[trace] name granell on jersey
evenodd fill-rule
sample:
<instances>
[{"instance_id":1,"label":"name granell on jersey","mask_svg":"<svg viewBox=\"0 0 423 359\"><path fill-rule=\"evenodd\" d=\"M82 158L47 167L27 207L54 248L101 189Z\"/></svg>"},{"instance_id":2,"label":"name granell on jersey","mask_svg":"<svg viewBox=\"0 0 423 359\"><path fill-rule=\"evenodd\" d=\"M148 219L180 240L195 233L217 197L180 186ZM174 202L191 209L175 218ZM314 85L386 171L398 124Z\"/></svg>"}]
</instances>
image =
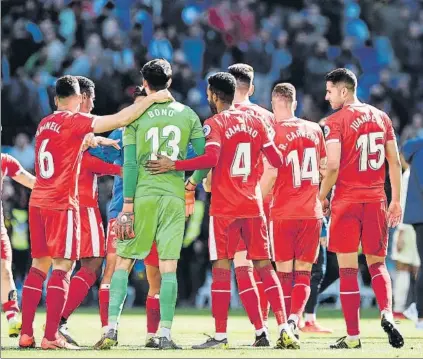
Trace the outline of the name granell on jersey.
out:
<instances>
[{"instance_id":1,"label":"name granell on jersey","mask_svg":"<svg viewBox=\"0 0 423 359\"><path fill-rule=\"evenodd\" d=\"M289 142L293 141L298 138L305 138L309 139L314 142L315 145L319 144L319 140L320 141L318 136L315 132L311 132L300 130L299 129L295 131L292 131L286 134L286 137Z\"/></svg>"},{"instance_id":2,"label":"name granell on jersey","mask_svg":"<svg viewBox=\"0 0 423 359\"><path fill-rule=\"evenodd\" d=\"M49 122L46 123L39 128L38 129L36 133L36 136L40 135L44 130L50 130L55 132L58 134L60 133L61 125L57 124L59 123L49 121Z\"/></svg>"},{"instance_id":3,"label":"name granell on jersey","mask_svg":"<svg viewBox=\"0 0 423 359\"><path fill-rule=\"evenodd\" d=\"M243 123L241 123L232 126L226 130L225 135L227 139L229 139L234 135L237 133L241 132L245 132L249 134L250 136L254 138L258 135L258 131L251 127Z\"/></svg>"}]
</instances>

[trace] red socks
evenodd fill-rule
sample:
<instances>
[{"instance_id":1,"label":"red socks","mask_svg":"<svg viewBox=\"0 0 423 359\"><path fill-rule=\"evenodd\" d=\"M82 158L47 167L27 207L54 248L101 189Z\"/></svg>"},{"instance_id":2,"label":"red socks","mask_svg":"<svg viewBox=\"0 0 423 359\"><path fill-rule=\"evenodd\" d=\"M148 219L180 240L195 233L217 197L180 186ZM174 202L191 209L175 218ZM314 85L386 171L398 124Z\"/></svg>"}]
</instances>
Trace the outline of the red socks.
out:
<instances>
[{"instance_id":1,"label":"red socks","mask_svg":"<svg viewBox=\"0 0 423 359\"><path fill-rule=\"evenodd\" d=\"M56 336L61 318L63 310L66 300L69 287L69 280L67 276L67 272L60 270L53 270L47 286L46 309L47 314L46 317L46 323L45 332L44 336L47 340L52 341L56 340Z\"/></svg>"},{"instance_id":2,"label":"red socks","mask_svg":"<svg viewBox=\"0 0 423 359\"><path fill-rule=\"evenodd\" d=\"M275 272L272 265L270 264L261 268L257 268L259 274L263 282L263 285L265 289L266 297L267 297L278 324L279 325L286 323L286 314L281 285Z\"/></svg>"},{"instance_id":3,"label":"red socks","mask_svg":"<svg viewBox=\"0 0 423 359\"><path fill-rule=\"evenodd\" d=\"M97 278L97 276L95 272L86 267L82 267L72 278L70 282L68 297L62 316L64 319L68 319L71 314L76 310L83 301L87 295L90 289L94 284Z\"/></svg>"},{"instance_id":4,"label":"red socks","mask_svg":"<svg viewBox=\"0 0 423 359\"><path fill-rule=\"evenodd\" d=\"M110 288L110 284L101 284L100 287L98 296L99 302L99 310L102 328L104 328L108 326L108 311L110 298L110 294L109 290Z\"/></svg>"},{"instance_id":5,"label":"red socks","mask_svg":"<svg viewBox=\"0 0 423 359\"><path fill-rule=\"evenodd\" d=\"M354 268L340 268L339 272L340 276L340 295L342 307L347 328L347 333L351 336L355 336L360 334L359 325L360 294L359 290L358 277L358 269Z\"/></svg>"},{"instance_id":6,"label":"red socks","mask_svg":"<svg viewBox=\"0 0 423 359\"><path fill-rule=\"evenodd\" d=\"M294 286L292 290L291 301L291 309L290 313L295 315L299 318L301 318L306 304L310 295L310 280L311 272L307 271L295 271L295 282Z\"/></svg>"},{"instance_id":7,"label":"red socks","mask_svg":"<svg viewBox=\"0 0 423 359\"><path fill-rule=\"evenodd\" d=\"M259 297L259 301L262 314L263 321L265 325L267 324L270 306L265 293L263 283L257 270L254 267L254 277L256 284L258 292Z\"/></svg>"},{"instance_id":8,"label":"red socks","mask_svg":"<svg viewBox=\"0 0 423 359\"><path fill-rule=\"evenodd\" d=\"M146 305L147 327L147 334L151 334L155 335L157 332L160 322L161 317L160 314L160 306L159 295L155 295L157 296L147 296Z\"/></svg>"},{"instance_id":9,"label":"red socks","mask_svg":"<svg viewBox=\"0 0 423 359\"><path fill-rule=\"evenodd\" d=\"M17 313L19 313L19 307L17 302L15 299L17 294L16 290L12 290L9 294L9 298L13 298L14 299L9 299L7 302L2 305L2 310L6 315L6 317L8 321L15 317L16 317Z\"/></svg>"},{"instance_id":10,"label":"red socks","mask_svg":"<svg viewBox=\"0 0 423 359\"><path fill-rule=\"evenodd\" d=\"M231 296L231 271L226 269L218 268L212 268L212 314L215 320L215 325L216 333L227 333L227 322Z\"/></svg>"},{"instance_id":11,"label":"red socks","mask_svg":"<svg viewBox=\"0 0 423 359\"><path fill-rule=\"evenodd\" d=\"M245 266L235 268L235 273L238 286L239 295L244 307L251 322L254 326L256 330L262 329L264 326L259 305L258 293L254 284L253 273L253 268Z\"/></svg>"},{"instance_id":12,"label":"red socks","mask_svg":"<svg viewBox=\"0 0 423 359\"><path fill-rule=\"evenodd\" d=\"M31 337L33 336L33 324L35 316L36 311L42 295L43 284L46 278L46 274L43 272L33 267L31 267L24 283L22 295L22 325L21 334L25 334Z\"/></svg>"},{"instance_id":13,"label":"red socks","mask_svg":"<svg viewBox=\"0 0 423 359\"><path fill-rule=\"evenodd\" d=\"M283 293L283 297L287 316L289 316L291 312L291 296L293 284L293 273L291 272L277 272L277 275L279 279L282 289Z\"/></svg>"},{"instance_id":14,"label":"red socks","mask_svg":"<svg viewBox=\"0 0 423 359\"><path fill-rule=\"evenodd\" d=\"M372 278L372 285L380 311L383 312L383 311L392 312L392 288L391 279L387 269L385 263L380 262L372 264L368 269Z\"/></svg>"}]
</instances>

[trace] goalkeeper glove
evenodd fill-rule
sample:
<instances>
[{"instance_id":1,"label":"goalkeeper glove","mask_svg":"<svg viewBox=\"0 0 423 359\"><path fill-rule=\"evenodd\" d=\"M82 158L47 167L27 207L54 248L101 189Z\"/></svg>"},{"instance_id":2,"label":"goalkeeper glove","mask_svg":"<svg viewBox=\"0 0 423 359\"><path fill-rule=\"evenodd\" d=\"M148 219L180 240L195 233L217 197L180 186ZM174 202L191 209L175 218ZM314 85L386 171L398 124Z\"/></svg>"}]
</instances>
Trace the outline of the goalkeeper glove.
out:
<instances>
[{"instance_id":1,"label":"goalkeeper glove","mask_svg":"<svg viewBox=\"0 0 423 359\"><path fill-rule=\"evenodd\" d=\"M194 213L195 196L195 192L196 184L194 184L188 179L185 184L185 189L186 217L188 217L192 214Z\"/></svg>"},{"instance_id":2,"label":"goalkeeper glove","mask_svg":"<svg viewBox=\"0 0 423 359\"><path fill-rule=\"evenodd\" d=\"M132 212L120 212L115 223L115 228L114 228L116 235L117 238L121 240L129 239L133 239L135 237L134 228L133 229L134 223L134 213Z\"/></svg>"}]
</instances>

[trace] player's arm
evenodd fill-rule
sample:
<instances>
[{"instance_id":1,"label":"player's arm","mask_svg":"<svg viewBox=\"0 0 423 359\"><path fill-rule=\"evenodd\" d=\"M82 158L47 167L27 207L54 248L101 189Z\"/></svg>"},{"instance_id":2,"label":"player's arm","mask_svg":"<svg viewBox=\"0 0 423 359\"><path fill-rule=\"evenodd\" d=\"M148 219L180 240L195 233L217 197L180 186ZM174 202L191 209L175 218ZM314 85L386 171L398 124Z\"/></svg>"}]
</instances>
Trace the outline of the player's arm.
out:
<instances>
[{"instance_id":1,"label":"player's arm","mask_svg":"<svg viewBox=\"0 0 423 359\"><path fill-rule=\"evenodd\" d=\"M400 223L402 215L401 202L401 178L402 172L400 160L396 141L397 140L393 139L386 142L385 149L386 157L389 167L389 175L391 186L391 202L388 209L388 225L391 227L396 227Z\"/></svg>"},{"instance_id":2,"label":"player's arm","mask_svg":"<svg viewBox=\"0 0 423 359\"><path fill-rule=\"evenodd\" d=\"M24 169L22 167L19 172L14 177L13 175L12 179L24 186L30 189L34 189L32 188L34 187L36 178L31 174Z\"/></svg>"},{"instance_id":3,"label":"player's arm","mask_svg":"<svg viewBox=\"0 0 423 359\"><path fill-rule=\"evenodd\" d=\"M341 144L338 140L337 142L333 142L327 143L327 162L325 174L321 183L319 198L322 202L324 201L332 188L335 184L337 180L339 173L341 153Z\"/></svg>"},{"instance_id":4,"label":"player's arm","mask_svg":"<svg viewBox=\"0 0 423 359\"><path fill-rule=\"evenodd\" d=\"M271 166L275 168L280 168L283 164L283 158L281 153L275 144L274 139L275 134L273 128L268 125L264 122L262 122L263 129L262 136L262 146L261 150Z\"/></svg>"},{"instance_id":5,"label":"player's arm","mask_svg":"<svg viewBox=\"0 0 423 359\"><path fill-rule=\"evenodd\" d=\"M161 103L175 100L174 99L168 90L162 90L155 93L151 94L137 102L123 109L117 113L112 115L100 116L96 116L93 123L93 133L101 133L116 129L116 128L123 127L127 126L141 116L149 107L155 103Z\"/></svg>"},{"instance_id":6,"label":"player's arm","mask_svg":"<svg viewBox=\"0 0 423 359\"><path fill-rule=\"evenodd\" d=\"M262 176L260 180L260 186L263 198L265 198L271 190L273 187L276 180L278 171L275 167L271 166L269 162L266 160L263 161L264 167L264 171Z\"/></svg>"},{"instance_id":7,"label":"player's arm","mask_svg":"<svg viewBox=\"0 0 423 359\"><path fill-rule=\"evenodd\" d=\"M109 163L113 163L121 154L121 150L116 148L112 146L99 146L95 148L91 148L88 150L90 154L100 159ZM122 148L122 131L119 129L115 129L108 137L109 139L117 141L118 146Z\"/></svg>"},{"instance_id":8,"label":"player's arm","mask_svg":"<svg viewBox=\"0 0 423 359\"><path fill-rule=\"evenodd\" d=\"M91 170L91 172L100 175L116 175L121 176L122 169L121 166L113 164L108 163L96 157L89 154L89 153L85 153L83 159L83 166Z\"/></svg>"}]
</instances>

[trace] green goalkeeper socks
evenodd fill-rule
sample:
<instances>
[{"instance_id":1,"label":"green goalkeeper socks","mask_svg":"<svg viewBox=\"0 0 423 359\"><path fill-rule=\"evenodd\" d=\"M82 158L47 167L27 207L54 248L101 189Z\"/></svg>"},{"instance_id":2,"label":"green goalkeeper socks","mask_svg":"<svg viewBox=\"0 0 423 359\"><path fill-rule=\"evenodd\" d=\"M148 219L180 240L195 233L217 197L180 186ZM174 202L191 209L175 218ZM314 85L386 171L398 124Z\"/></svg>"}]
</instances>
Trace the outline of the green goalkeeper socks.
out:
<instances>
[{"instance_id":1,"label":"green goalkeeper socks","mask_svg":"<svg viewBox=\"0 0 423 359\"><path fill-rule=\"evenodd\" d=\"M117 330L117 327L122 310L127 295L128 277L128 271L121 269L115 271L112 277L110 289L109 316L109 329L113 329Z\"/></svg>"},{"instance_id":2,"label":"green goalkeeper socks","mask_svg":"<svg viewBox=\"0 0 423 359\"><path fill-rule=\"evenodd\" d=\"M162 276L160 292L160 307L161 323L161 327L169 329L171 328L174 316L177 297L178 287L176 273L163 273Z\"/></svg>"}]
</instances>

